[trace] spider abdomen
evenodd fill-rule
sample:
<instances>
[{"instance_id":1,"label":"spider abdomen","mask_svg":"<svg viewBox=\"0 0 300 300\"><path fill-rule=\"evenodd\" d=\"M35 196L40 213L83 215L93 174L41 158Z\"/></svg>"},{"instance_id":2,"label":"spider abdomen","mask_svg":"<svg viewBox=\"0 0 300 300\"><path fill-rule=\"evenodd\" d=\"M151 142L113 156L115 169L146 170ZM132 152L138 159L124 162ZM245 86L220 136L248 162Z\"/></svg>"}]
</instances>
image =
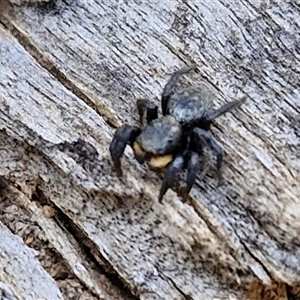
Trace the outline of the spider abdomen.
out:
<instances>
[{"instance_id":1,"label":"spider abdomen","mask_svg":"<svg viewBox=\"0 0 300 300\"><path fill-rule=\"evenodd\" d=\"M168 103L168 113L173 116L176 120L182 124L192 123L193 121L201 119L205 117L208 111L212 109L212 103L211 99L213 95L207 88L191 88L187 89L184 89L172 95Z\"/></svg>"}]
</instances>

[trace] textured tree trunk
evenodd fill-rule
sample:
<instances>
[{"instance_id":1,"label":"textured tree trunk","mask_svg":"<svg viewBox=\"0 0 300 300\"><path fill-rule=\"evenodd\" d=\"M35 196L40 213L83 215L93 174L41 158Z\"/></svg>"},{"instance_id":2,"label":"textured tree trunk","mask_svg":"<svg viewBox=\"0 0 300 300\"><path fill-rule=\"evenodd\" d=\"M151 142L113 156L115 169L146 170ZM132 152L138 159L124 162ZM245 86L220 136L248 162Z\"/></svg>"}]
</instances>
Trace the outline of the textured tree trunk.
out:
<instances>
[{"instance_id":1,"label":"textured tree trunk","mask_svg":"<svg viewBox=\"0 0 300 300\"><path fill-rule=\"evenodd\" d=\"M300 164L299 159L300 129L299 106L300 40L300 7L297 1L182 1L69 1L0 1L0 299L210 299L300 299ZM207 152L207 174L195 184L186 203L171 189L160 204L157 199L162 177L134 160L131 149L126 149L122 162L124 176L120 180L112 168L108 147L116 128L125 123L138 125L135 101L141 98L153 99L159 105L161 92L171 73L185 65L197 64L197 72L184 76L181 84L187 86L207 85L215 94L214 107L245 96L247 101L240 109L219 118L211 131L225 150L222 185L218 185L214 169L214 157Z\"/></svg>"}]
</instances>

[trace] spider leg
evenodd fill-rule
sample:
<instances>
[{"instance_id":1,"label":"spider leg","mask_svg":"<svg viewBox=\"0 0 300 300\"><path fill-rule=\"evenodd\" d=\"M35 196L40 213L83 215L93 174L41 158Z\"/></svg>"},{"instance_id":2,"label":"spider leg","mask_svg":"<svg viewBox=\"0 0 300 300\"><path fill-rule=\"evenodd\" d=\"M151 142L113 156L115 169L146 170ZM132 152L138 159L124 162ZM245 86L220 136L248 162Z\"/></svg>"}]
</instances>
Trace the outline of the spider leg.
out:
<instances>
[{"instance_id":1,"label":"spider leg","mask_svg":"<svg viewBox=\"0 0 300 300\"><path fill-rule=\"evenodd\" d=\"M141 132L140 128L139 128L135 126L125 125L123 126L118 128L115 133L112 141L109 147L110 154L116 171L117 172L117 176L122 176L121 162L120 160L122 155L123 155L126 145L128 145L132 146L135 140L140 133Z\"/></svg>"},{"instance_id":2,"label":"spider leg","mask_svg":"<svg viewBox=\"0 0 300 300\"><path fill-rule=\"evenodd\" d=\"M162 111L163 115L166 115L168 113L167 110L168 102L175 86L179 79L181 75L185 74L191 71L196 69L196 65L191 65L190 67L186 67L179 70L175 72L171 75L171 77L165 86L163 90L161 103L162 107Z\"/></svg>"},{"instance_id":3,"label":"spider leg","mask_svg":"<svg viewBox=\"0 0 300 300\"><path fill-rule=\"evenodd\" d=\"M229 102L224 105L218 109L212 112L206 119L208 122L212 121L223 114L241 106L245 101L246 99L244 96L242 99L234 101Z\"/></svg>"},{"instance_id":4,"label":"spider leg","mask_svg":"<svg viewBox=\"0 0 300 300\"><path fill-rule=\"evenodd\" d=\"M198 153L194 152L190 152L187 164L187 169L186 186L181 193L184 200L185 201L191 189L195 182L197 174L200 168L200 157Z\"/></svg>"},{"instance_id":5,"label":"spider leg","mask_svg":"<svg viewBox=\"0 0 300 300\"><path fill-rule=\"evenodd\" d=\"M147 123L151 122L153 120L158 118L158 107L151 101L147 99L139 99L136 104L137 106L139 117L139 121L142 126L143 124L143 119L145 115Z\"/></svg>"},{"instance_id":6,"label":"spider leg","mask_svg":"<svg viewBox=\"0 0 300 300\"><path fill-rule=\"evenodd\" d=\"M158 200L161 202L163 198L163 197L169 188L172 187L172 183L175 181L178 174L182 169L184 165L184 157L182 156L177 156L170 164L168 168L167 169L165 177L164 177L162 185L160 191Z\"/></svg>"},{"instance_id":7,"label":"spider leg","mask_svg":"<svg viewBox=\"0 0 300 300\"><path fill-rule=\"evenodd\" d=\"M217 168L217 172L219 176L220 179L221 177L221 167L223 159L223 149L218 145L213 136L211 133L200 128L194 128L192 132L193 136L192 141L193 145L193 149L199 148L200 146L202 150L203 141L216 153L217 157L217 162L216 166Z\"/></svg>"}]
</instances>

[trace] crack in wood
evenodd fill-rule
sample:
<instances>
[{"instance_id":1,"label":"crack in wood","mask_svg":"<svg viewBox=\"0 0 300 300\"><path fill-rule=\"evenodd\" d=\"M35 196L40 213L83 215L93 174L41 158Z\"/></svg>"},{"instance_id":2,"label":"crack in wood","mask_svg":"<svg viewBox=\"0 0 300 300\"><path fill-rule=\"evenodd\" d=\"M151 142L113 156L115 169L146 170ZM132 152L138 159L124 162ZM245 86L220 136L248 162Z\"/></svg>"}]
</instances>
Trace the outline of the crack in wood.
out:
<instances>
[{"instance_id":1,"label":"crack in wood","mask_svg":"<svg viewBox=\"0 0 300 300\"><path fill-rule=\"evenodd\" d=\"M7 205L10 205L15 202L26 215L30 215L31 207L31 202L36 204L42 210L47 204L53 206L55 213L53 219L59 226L65 234L70 242L79 253L84 262L84 265L89 269L95 270L98 276L105 277L108 282L113 286L118 289L121 294L128 300L137 300L137 299L120 279L109 263L105 262L97 250L91 250L93 247L92 243L88 240L80 230L55 204L48 200L41 190L37 186L33 192L31 199L27 198L22 192L23 187L14 187L12 182L8 181L2 176L0 176L0 197L10 199ZM51 249L60 259L62 263L52 262L50 266L54 268L57 264L57 273L50 272L54 280L59 284L60 281L69 280L68 274L74 275L82 284L95 298L99 298L99 294L94 290L83 280L76 273L58 250L55 247ZM27 245L35 249L35 244L43 244L44 240L39 240L39 235L33 238L34 245ZM39 221L33 221L30 225L38 227L40 231L44 231L44 226L39 224ZM8 224L7 225L14 234L21 234L18 232ZM25 204L21 198L26 198L28 203ZM6 206L2 201L2 207L4 211ZM19 216L21 221L23 220L22 216ZM49 268L49 260L46 261ZM102 299L106 299L105 297L101 298ZM8 198L13 197L14 199ZM23 235L22 237L26 239Z\"/></svg>"},{"instance_id":2,"label":"crack in wood","mask_svg":"<svg viewBox=\"0 0 300 300\"><path fill-rule=\"evenodd\" d=\"M186 294L183 290L179 288L171 277L166 275L162 272L161 271L156 265L156 269L157 268L159 272L159 276L165 280L166 279L170 282L175 289L182 295L185 300L193 300L193 296L192 298L191 296Z\"/></svg>"},{"instance_id":3,"label":"crack in wood","mask_svg":"<svg viewBox=\"0 0 300 300\"><path fill-rule=\"evenodd\" d=\"M95 269L98 273L103 275L115 286L121 290L126 299L131 300L138 300L139 298L135 295L133 295L132 290L128 286L128 285L114 269L112 265L101 255L91 240L89 240L76 224L57 206L53 202L49 201L43 193L37 186L35 196L31 199L40 205L47 203L51 204L55 208L56 213L54 218L56 222L62 229L67 235L71 235L74 239L76 243L75 247L79 247L81 251L85 258L85 261L93 265L93 269ZM39 199L44 199L41 203ZM81 283L85 284L84 282Z\"/></svg>"}]
</instances>

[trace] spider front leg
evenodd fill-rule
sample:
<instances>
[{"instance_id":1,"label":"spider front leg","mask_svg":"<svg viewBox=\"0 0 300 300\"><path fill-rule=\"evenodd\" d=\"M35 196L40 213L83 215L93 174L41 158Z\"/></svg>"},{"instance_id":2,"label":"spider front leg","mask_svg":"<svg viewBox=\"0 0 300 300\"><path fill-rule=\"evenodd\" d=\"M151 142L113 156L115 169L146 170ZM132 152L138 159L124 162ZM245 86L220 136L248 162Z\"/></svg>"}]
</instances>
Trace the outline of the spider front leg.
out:
<instances>
[{"instance_id":1,"label":"spider front leg","mask_svg":"<svg viewBox=\"0 0 300 300\"><path fill-rule=\"evenodd\" d=\"M176 157L174 161L170 164L165 175L159 196L159 202L161 202L163 197L169 188L171 188L177 180L177 176L186 166L187 170L186 185L179 194L183 197L184 202L185 201L191 189L195 182L197 174L200 168L200 157L198 153L194 152L190 152Z\"/></svg>"},{"instance_id":2,"label":"spider front leg","mask_svg":"<svg viewBox=\"0 0 300 300\"><path fill-rule=\"evenodd\" d=\"M136 102L139 116L139 121L142 126L143 124L143 119L145 115L147 123L151 122L153 120L158 118L158 107L154 103L149 100L145 99L136 100L138 101Z\"/></svg>"},{"instance_id":3,"label":"spider front leg","mask_svg":"<svg viewBox=\"0 0 300 300\"><path fill-rule=\"evenodd\" d=\"M197 174L200 168L200 157L198 153L194 152L190 152L187 161L187 172L186 183L186 187L182 190L181 195L184 201L186 201L188 195L195 182Z\"/></svg>"},{"instance_id":4,"label":"spider front leg","mask_svg":"<svg viewBox=\"0 0 300 300\"><path fill-rule=\"evenodd\" d=\"M167 110L168 103L174 88L175 88L176 84L178 81L181 75L185 74L191 71L196 69L196 65L191 65L190 67L186 67L179 70L173 73L171 77L165 86L163 90L161 103L162 107L162 112L164 116L167 114L168 114L168 108Z\"/></svg>"},{"instance_id":5,"label":"spider front leg","mask_svg":"<svg viewBox=\"0 0 300 300\"><path fill-rule=\"evenodd\" d=\"M177 156L170 164L168 168L167 169L160 191L158 200L161 202L163 198L163 197L169 188L171 188L173 184L177 179L177 175L179 174L182 169L184 165L184 157L182 156Z\"/></svg>"},{"instance_id":6,"label":"spider front leg","mask_svg":"<svg viewBox=\"0 0 300 300\"><path fill-rule=\"evenodd\" d=\"M217 173L219 177L219 181L222 178L221 173L221 167L223 159L223 149L218 145L213 136L211 133L200 128L194 128L192 132L192 139L193 149L197 152L197 148L202 150L203 144L203 140L216 154L217 158L217 162L216 166L217 170Z\"/></svg>"},{"instance_id":7,"label":"spider front leg","mask_svg":"<svg viewBox=\"0 0 300 300\"><path fill-rule=\"evenodd\" d=\"M132 147L137 137L141 132L140 128L139 128L135 126L125 125L123 126L118 128L115 133L112 141L109 147L109 149L114 166L117 173L117 176L122 176L121 162L120 160L124 152L126 145L130 145Z\"/></svg>"}]
</instances>

